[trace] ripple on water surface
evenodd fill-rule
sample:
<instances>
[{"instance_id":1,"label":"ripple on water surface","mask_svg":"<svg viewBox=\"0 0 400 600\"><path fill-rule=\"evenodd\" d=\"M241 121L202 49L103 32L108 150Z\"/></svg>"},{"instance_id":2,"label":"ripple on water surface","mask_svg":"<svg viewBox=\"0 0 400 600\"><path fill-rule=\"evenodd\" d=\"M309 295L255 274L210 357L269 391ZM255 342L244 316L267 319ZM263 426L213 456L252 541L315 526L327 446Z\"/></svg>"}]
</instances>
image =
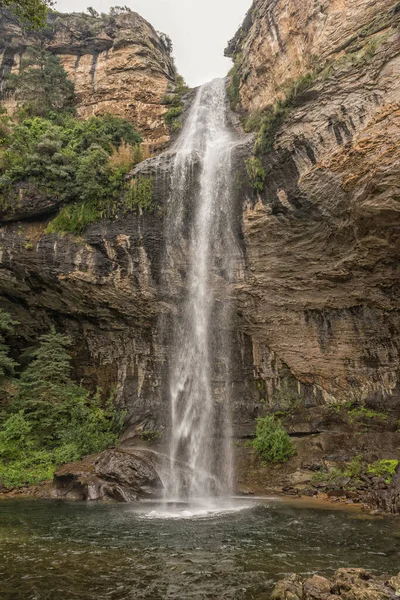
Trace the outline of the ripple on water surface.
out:
<instances>
[{"instance_id":1,"label":"ripple on water surface","mask_svg":"<svg viewBox=\"0 0 400 600\"><path fill-rule=\"evenodd\" d=\"M389 518L367 518L360 513L311 507L271 499L257 502L238 500L233 506L200 508L149 504L107 505L20 500L0 501L0 600L136 600L265 599L276 580L293 571L306 574L317 572L328 574L337 568L353 566L394 573L399 571L400 521Z\"/></svg>"}]
</instances>

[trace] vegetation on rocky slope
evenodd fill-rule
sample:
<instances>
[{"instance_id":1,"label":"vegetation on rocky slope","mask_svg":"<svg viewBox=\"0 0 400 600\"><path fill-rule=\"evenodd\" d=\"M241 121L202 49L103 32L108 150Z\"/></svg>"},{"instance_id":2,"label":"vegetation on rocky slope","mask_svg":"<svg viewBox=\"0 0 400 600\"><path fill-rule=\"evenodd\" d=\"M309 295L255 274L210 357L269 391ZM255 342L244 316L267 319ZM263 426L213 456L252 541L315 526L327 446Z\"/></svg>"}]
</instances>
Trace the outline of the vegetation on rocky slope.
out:
<instances>
[{"instance_id":1,"label":"vegetation on rocky slope","mask_svg":"<svg viewBox=\"0 0 400 600\"><path fill-rule=\"evenodd\" d=\"M164 119L172 135L178 133L182 127L182 122L181 118L184 112L184 102L183 98L189 90L182 76L176 72L175 77L176 84L173 92L166 95L163 100L164 105L168 106L168 111L164 114Z\"/></svg>"},{"instance_id":2,"label":"vegetation on rocky slope","mask_svg":"<svg viewBox=\"0 0 400 600\"><path fill-rule=\"evenodd\" d=\"M399 461L395 459L382 459L369 464L362 455L356 455L344 469L334 468L329 471L320 470L315 473L312 479L312 483L329 483L338 486L342 485L350 489L355 489L361 486L366 477L376 477L383 478L386 483L390 483L398 467Z\"/></svg>"},{"instance_id":3,"label":"vegetation on rocky slope","mask_svg":"<svg viewBox=\"0 0 400 600\"><path fill-rule=\"evenodd\" d=\"M103 218L113 217L120 209L150 208L152 195L148 192L144 202L141 194L133 194L126 176L134 165L142 160L141 138L130 123L116 116L106 115L81 121L74 117L74 92L72 83L67 80L65 72L58 58L43 51L33 51L29 62L19 75L13 75L10 82L20 107L12 119L3 113L0 131L0 199L2 208L11 212L19 202L20 186L22 182L37 194L57 200L64 207L48 227L48 232L66 232L79 233L89 225ZM143 185L139 183L136 189L142 190Z\"/></svg>"},{"instance_id":4,"label":"vegetation on rocky slope","mask_svg":"<svg viewBox=\"0 0 400 600\"><path fill-rule=\"evenodd\" d=\"M357 70L353 77L360 77L360 72L369 69L385 43L389 43L390 30L395 31L400 22L398 5L377 16L364 27L357 31L334 53L324 58L312 54L304 64L303 73L297 78L285 83L275 90L275 102L257 111L249 113L244 110L241 104L241 96L246 88L246 83L250 75L243 43L255 16L249 11L243 26L229 43L225 55L232 58L234 63L229 75L228 92L232 110L239 112L244 131L255 133L254 156L259 158L266 166L268 154L272 151L280 131L294 109L300 106L320 92L327 80L348 76L350 71ZM250 170L249 175L250 184L257 194L264 190L259 178L254 179Z\"/></svg>"},{"instance_id":5,"label":"vegetation on rocky slope","mask_svg":"<svg viewBox=\"0 0 400 600\"><path fill-rule=\"evenodd\" d=\"M26 351L19 359L20 364L10 358L5 336L12 334L16 325L7 313L0 310L0 390L1 394L0 413L0 487L10 488L35 483L51 478L57 465L77 460L85 455L95 453L116 444L124 415L117 412L111 401L102 406L99 394L92 395L83 387L71 380L71 360L68 350L73 343L69 337L56 332L54 328L39 338L37 346Z\"/></svg>"}]
</instances>

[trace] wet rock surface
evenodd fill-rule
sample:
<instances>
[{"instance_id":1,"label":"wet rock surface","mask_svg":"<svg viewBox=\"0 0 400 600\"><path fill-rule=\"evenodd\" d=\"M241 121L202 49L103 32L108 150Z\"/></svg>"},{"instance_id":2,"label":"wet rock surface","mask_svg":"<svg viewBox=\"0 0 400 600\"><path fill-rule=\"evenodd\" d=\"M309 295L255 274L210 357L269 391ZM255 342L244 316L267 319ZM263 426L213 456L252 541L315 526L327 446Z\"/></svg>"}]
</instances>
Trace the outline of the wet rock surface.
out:
<instances>
[{"instance_id":1,"label":"wet rock surface","mask_svg":"<svg viewBox=\"0 0 400 600\"><path fill-rule=\"evenodd\" d=\"M163 486L156 468L160 461L153 451L139 450L117 450L107 450L100 454L87 457L81 461L60 467L56 472L51 488L45 491L45 496L49 497L69 500L108 501L128 502L148 498L159 498L162 494Z\"/></svg>"},{"instance_id":2,"label":"wet rock surface","mask_svg":"<svg viewBox=\"0 0 400 600\"><path fill-rule=\"evenodd\" d=\"M315 575L307 580L297 575L291 575L278 583L270 596L270 600L393 600L400 595L400 574L393 577L378 576L362 569L341 569L336 571L333 576L328 578Z\"/></svg>"}]
</instances>

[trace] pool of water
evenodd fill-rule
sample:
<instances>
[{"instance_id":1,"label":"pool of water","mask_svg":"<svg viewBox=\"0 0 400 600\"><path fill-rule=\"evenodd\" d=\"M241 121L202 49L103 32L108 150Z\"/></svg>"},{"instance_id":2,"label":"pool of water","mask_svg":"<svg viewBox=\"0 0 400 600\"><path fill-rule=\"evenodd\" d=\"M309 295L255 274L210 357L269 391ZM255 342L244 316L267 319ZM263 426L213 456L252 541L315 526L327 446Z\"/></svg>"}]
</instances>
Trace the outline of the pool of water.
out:
<instances>
[{"instance_id":1,"label":"pool of water","mask_svg":"<svg viewBox=\"0 0 400 600\"><path fill-rule=\"evenodd\" d=\"M0 600L131 600L147 599L152 600L248 599L265 600L275 581L291 572L328 574L339 567L362 567L381 572L397 573L400 569L400 520L393 518L371 518L357 511L338 510L276 499L247 501L237 500L236 505L217 510L190 510L184 506L172 508L152 504L108 505L49 501L9 500L0 501Z\"/></svg>"}]
</instances>

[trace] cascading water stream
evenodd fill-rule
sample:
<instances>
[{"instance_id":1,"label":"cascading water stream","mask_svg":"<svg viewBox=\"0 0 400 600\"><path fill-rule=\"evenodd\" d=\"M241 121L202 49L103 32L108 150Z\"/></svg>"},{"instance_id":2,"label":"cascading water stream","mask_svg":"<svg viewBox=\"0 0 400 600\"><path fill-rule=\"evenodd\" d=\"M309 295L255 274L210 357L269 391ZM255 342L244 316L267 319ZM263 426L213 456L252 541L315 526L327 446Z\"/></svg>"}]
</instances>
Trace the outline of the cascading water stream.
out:
<instances>
[{"instance_id":1,"label":"cascading water stream","mask_svg":"<svg viewBox=\"0 0 400 600\"><path fill-rule=\"evenodd\" d=\"M200 88L175 149L176 153L172 175L167 224L167 261L171 268L180 258L187 263L184 298L175 318L170 361L171 441L171 473L165 496L171 499L211 499L217 496L229 496L232 491L232 472L231 424L229 395L230 361L229 322L230 318L229 285L233 282L238 250L234 233L232 212L232 149L235 144L235 139L227 124L225 80L216 80ZM190 466L189 473L181 468L182 461Z\"/></svg>"}]
</instances>

